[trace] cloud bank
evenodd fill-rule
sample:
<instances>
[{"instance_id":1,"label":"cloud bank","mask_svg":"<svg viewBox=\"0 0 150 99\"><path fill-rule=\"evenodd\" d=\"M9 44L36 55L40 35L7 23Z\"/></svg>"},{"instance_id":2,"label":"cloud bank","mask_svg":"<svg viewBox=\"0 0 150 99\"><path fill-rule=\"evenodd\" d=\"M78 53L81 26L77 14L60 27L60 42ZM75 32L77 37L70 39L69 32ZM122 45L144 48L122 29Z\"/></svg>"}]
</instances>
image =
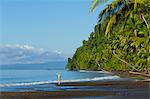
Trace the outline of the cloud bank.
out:
<instances>
[{"instance_id":1,"label":"cloud bank","mask_svg":"<svg viewBox=\"0 0 150 99\"><path fill-rule=\"evenodd\" d=\"M31 46L27 45L3 45L5 46L0 46L0 64L23 64L38 63L42 63L54 61L65 61L65 59L61 52L57 51L52 52L50 51L46 51L41 48L35 48Z\"/></svg>"}]
</instances>

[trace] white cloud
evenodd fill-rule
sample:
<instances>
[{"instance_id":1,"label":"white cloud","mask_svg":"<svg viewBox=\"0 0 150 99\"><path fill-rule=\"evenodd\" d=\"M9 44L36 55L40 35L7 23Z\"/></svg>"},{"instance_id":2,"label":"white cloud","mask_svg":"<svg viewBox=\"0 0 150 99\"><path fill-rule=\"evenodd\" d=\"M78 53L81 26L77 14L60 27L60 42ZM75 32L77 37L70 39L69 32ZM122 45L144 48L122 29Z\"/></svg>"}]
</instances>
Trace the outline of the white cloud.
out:
<instances>
[{"instance_id":1,"label":"white cloud","mask_svg":"<svg viewBox=\"0 0 150 99\"><path fill-rule=\"evenodd\" d=\"M56 50L54 52L59 54L63 54L62 53L61 51Z\"/></svg>"},{"instance_id":2,"label":"white cloud","mask_svg":"<svg viewBox=\"0 0 150 99\"><path fill-rule=\"evenodd\" d=\"M55 52L45 51L44 49L40 48L35 48L31 46L27 45L3 45L5 46L0 46L0 64L19 64L34 63L41 63L53 61L64 61L65 59L63 55L59 52L53 51Z\"/></svg>"}]
</instances>

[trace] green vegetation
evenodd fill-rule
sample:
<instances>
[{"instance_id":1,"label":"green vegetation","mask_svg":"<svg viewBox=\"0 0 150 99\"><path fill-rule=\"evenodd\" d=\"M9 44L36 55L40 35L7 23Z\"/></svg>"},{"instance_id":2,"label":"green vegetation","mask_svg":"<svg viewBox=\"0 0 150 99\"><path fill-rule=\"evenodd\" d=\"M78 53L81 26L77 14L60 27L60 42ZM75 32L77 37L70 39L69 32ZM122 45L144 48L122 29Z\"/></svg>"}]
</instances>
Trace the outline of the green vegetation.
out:
<instances>
[{"instance_id":1,"label":"green vegetation","mask_svg":"<svg viewBox=\"0 0 150 99\"><path fill-rule=\"evenodd\" d=\"M98 17L99 17L98 23L95 27L94 32L91 33L89 38L88 41L84 40L82 46L78 48L72 58L73 59L69 58L68 61L67 68L71 70L77 70L81 69L88 70L97 70L118 71L138 71L148 73L149 70L150 72L150 25L149 27L150 21L150 1L148 0L114 0L114 1L107 5L100 13ZM90 10L91 10L91 13L100 3L101 5L101 0L94 0ZM107 1L109 0L104 0Z\"/></svg>"}]
</instances>

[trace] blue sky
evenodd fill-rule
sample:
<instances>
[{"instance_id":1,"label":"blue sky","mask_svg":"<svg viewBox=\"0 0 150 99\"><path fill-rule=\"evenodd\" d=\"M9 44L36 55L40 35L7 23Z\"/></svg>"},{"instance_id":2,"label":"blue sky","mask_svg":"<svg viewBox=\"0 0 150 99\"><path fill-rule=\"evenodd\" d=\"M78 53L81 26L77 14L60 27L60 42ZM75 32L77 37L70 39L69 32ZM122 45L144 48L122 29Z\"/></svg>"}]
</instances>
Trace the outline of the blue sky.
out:
<instances>
[{"instance_id":1,"label":"blue sky","mask_svg":"<svg viewBox=\"0 0 150 99\"><path fill-rule=\"evenodd\" d=\"M97 22L97 17L101 7L92 13L89 12L90 5L92 4L92 0L1 0L0 17L0 25L1 29L0 33L1 39L1 45L8 45L6 44L13 45L17 44L22 45L28 45L33 46L37 48L42 48L46 50L53 51L57 50L69 55L74 53L75 49L81 46L82 42L84 39L88 39L89 34L93 31L94 27Z\"/></svg>"}]
</instances>

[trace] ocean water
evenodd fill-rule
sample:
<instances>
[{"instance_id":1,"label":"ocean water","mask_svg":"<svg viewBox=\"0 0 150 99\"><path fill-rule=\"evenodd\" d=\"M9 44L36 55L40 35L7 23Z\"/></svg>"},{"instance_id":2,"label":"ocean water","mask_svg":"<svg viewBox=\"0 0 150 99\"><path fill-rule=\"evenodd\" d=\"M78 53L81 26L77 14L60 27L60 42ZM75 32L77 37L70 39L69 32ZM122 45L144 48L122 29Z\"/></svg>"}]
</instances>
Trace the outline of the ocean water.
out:
<instances>
[{"instance_id":1,"label":"ocean water","mask_svg":"<svg viewBox=\"0 0 150 99\"><path fill-rule=\"evenodd\" d=\"M6 91L39 91L58 90L69 90L74 89L76 88L71 86L67 87L61 87L55 86L55 83L57 83L57 77L59 71L61 74L61 82L84 82L89 81L87 82L94 81L98 81L115 80L119 80L123 79L118 76L114 75L113 75L110 73L98 71L83 71L85 70L77 71L69 71L65 68L66 66L66 62L49 62L51 63L33 64L26 64L8 65L1 65L0 68L0 90L1 92ZM93 89L85 87L81 88L83 86L80 86L76 89L91 90Z\"/></svg>"}]
</instances>

